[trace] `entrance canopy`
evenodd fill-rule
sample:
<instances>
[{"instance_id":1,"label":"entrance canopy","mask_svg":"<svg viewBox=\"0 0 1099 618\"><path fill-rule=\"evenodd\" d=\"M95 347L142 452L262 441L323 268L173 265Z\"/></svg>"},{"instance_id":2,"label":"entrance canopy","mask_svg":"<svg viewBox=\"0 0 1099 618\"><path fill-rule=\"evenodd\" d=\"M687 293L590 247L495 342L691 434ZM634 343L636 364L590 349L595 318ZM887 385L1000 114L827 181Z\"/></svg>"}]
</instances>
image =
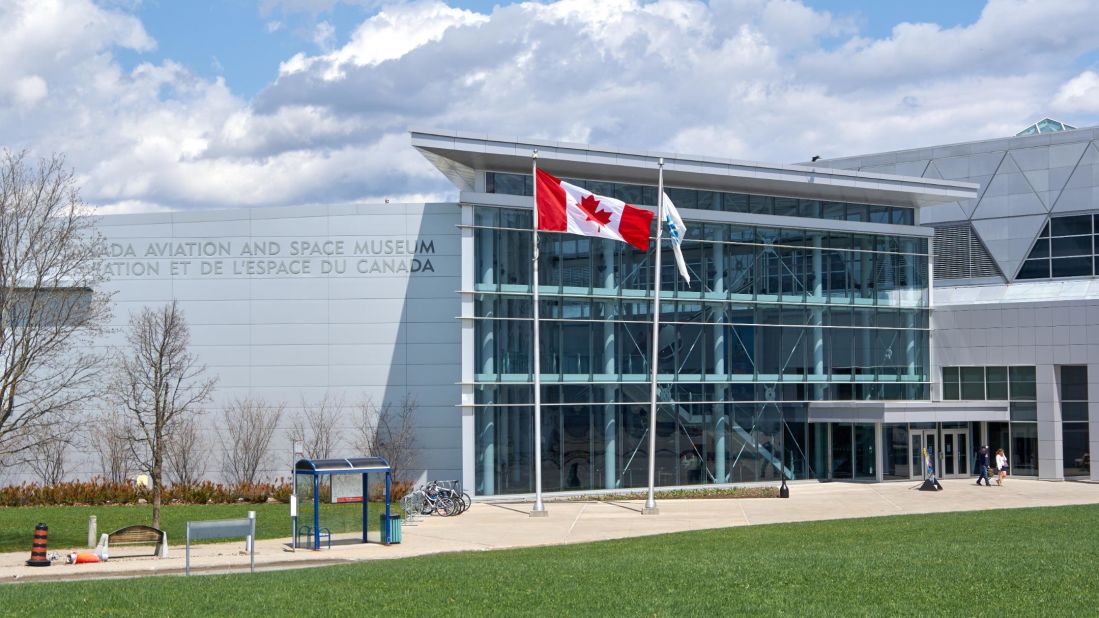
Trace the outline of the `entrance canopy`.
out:
<instances>
[{"instance_id":1,"label":"entrance canopy","mask_svg":"<svg viewBox=\"0 0 1099 618\"><path fill-rule=\"evenodd\" d=\"M362 542L367 543L369 496L369 474L384 474L385 484L385 524L381 528L382 543L389 545L390 527L388 523L391 516L391 467L386 459L379 457L357 457L353 458L319 459L301 459L294 465L294 506L291 514L296 520L297 480L299 476L312 477L313 483L312 499L313 505L313 525L306 530L301 530L313 538L313 549L320 550L322 530L320 523L320 509L321 495L320 478L324 475L335 475L358 474L362 476ZM327 536L331 544L331 530L327 530ZM295 540L300 530L295 528L294 535Z\"/></svg>"},{"instance_id":2,"label":"entrance canopy","mask_svg":"<svg viewBox=\"0 0 1099 618\"><path fill-rule=\"evenodd\" d=\"M809 422L862 423L908 423L931 422L1005 422L1009 420L1009 403L1005 401L957 401L929 402L880 401L876 402L814 402L809 405L808 416Z\"/></svg>"}]
</instances>

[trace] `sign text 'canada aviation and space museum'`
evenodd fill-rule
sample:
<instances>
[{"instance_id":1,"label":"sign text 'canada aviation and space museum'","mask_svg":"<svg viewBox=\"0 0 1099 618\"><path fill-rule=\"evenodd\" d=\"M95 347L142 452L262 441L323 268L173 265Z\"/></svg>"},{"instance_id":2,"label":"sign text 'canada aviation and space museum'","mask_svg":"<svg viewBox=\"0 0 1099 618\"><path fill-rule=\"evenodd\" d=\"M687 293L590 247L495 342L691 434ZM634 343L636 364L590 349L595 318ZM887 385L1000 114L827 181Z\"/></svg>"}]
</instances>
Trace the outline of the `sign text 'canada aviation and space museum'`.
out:
<instances>
[{"instance_id":1,"label":"sign text 'canada aviation and space museum'","mask_svg":"<svg viewBox=\"0 0 1099 618\"><path fill-rule=\"evenodd\" d=\"M102 265L109 276L120 278L156 277L160 276L205 277L294 276L317 275L324 276L403 275L436 271L431 259L436 253L435 240L394 238L340 239L318 237L287 239L207 240L203 239L171 240L108 241Z\"/></svg>"}]
</instances>

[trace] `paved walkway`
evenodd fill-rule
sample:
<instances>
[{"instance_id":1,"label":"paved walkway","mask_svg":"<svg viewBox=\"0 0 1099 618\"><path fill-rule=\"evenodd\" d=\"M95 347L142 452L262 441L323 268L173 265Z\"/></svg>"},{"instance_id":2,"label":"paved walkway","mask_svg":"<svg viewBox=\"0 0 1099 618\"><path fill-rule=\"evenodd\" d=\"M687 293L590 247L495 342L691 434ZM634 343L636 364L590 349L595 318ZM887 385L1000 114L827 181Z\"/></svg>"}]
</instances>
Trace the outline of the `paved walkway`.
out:
<instances>
[{"instance_id":1,"label":"paved walkway","mask_svg":"<svg viewBox=\"0 0 1099 618\"><path fill-rule=\"evenodd\" d=\"M256 569L284 569L462 551L476 551L594 541L691 530L800 521L939 512L1099 503L1099 484L1011 479L1004 487L977 487L970 481L943 481L944 492L916 492L914 483L851 484L845 483L800 483L791 485L791 499L717 499L665 500L658 502L659 516L641 516L641 501L605 502L547 502L548 518L529 518L529 504L477 503L461 516L451 518L429 517L403 528L403 543L386 547L376 543L364 545L352 538L336 539L331 550L292 552L285 539L257 541ZM184 567L184 547L172 538L169 558L127 558L100 564L78 565L55 564L47 568L26 567L29 552L0 554L0 582L181 574ZM206 544L192 547L192 573L242 572L248 569L248 557L243 552L243 542ZM50 551L64 552L71 548L51 547Z\"/></svg>"}]
</instances>

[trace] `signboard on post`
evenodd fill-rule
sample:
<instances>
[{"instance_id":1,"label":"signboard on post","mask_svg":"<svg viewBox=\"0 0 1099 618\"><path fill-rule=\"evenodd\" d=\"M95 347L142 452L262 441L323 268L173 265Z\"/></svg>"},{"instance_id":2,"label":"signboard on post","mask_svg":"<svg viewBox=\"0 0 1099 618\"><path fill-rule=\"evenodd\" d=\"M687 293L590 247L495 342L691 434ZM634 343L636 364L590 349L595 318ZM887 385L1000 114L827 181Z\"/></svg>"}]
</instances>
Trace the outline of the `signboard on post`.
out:
<instances>
[{"instance_id":1,"label":"signboard on post","mask_svg":"<svg viewBox=\"0 0 1099 618\"><path fill-rule=\"evenodd\" d=\"M242 519L216 520L192 522L186 522L186 551L185 574L190 575L190 544L192 540L202 540L245 536L250 557L250 571L254 574L255 566L255 512L249 512L249 517Z\"/></svg>"}]
</instances>

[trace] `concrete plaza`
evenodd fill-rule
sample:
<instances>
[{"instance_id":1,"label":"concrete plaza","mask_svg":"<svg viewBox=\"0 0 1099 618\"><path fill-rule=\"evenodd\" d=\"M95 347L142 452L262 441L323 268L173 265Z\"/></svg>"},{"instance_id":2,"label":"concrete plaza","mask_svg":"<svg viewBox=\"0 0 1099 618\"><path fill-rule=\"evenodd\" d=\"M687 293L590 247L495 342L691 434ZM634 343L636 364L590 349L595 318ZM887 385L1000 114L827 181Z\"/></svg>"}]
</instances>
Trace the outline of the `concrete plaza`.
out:
<instances>
[{"instance_id":1,"label":"concrete plaza","mask_svg":"<svg viewBox=\"0 0 1099 618\"><path fill-rule=\"evenodd\" d=\"M295 568L466 551L478 551L587 542L693 530L804 521L926 513L1099 503L1099 484L1009 479L1004 487L976 487L972 481L957 480L943 481L944 492L916 492L917 483L799 483L792 485L790 499L683 499L658 501L660 515L642 516L642 501L595 502L591 501L547 502L548 518L529 518L530 503L513 502L476 503L463 515L451 518L427 517L403 528L403 543L388 546L359 543L355 535L337 536L331 549L291 551L287 539L260 540L256 546L256 570ZM184 548L179 539L171 539L169 558L122 558L99 564L71 565L57 563L45 569L24 566L30 551L0 554L0 582L37 581L178 574L184 570ZM243 551L243 541L192 546L191 559L192 573L248 572L248 557ZM69 547L50 547L50 551L67 552Z\"/></svg>"}]
</instances>

